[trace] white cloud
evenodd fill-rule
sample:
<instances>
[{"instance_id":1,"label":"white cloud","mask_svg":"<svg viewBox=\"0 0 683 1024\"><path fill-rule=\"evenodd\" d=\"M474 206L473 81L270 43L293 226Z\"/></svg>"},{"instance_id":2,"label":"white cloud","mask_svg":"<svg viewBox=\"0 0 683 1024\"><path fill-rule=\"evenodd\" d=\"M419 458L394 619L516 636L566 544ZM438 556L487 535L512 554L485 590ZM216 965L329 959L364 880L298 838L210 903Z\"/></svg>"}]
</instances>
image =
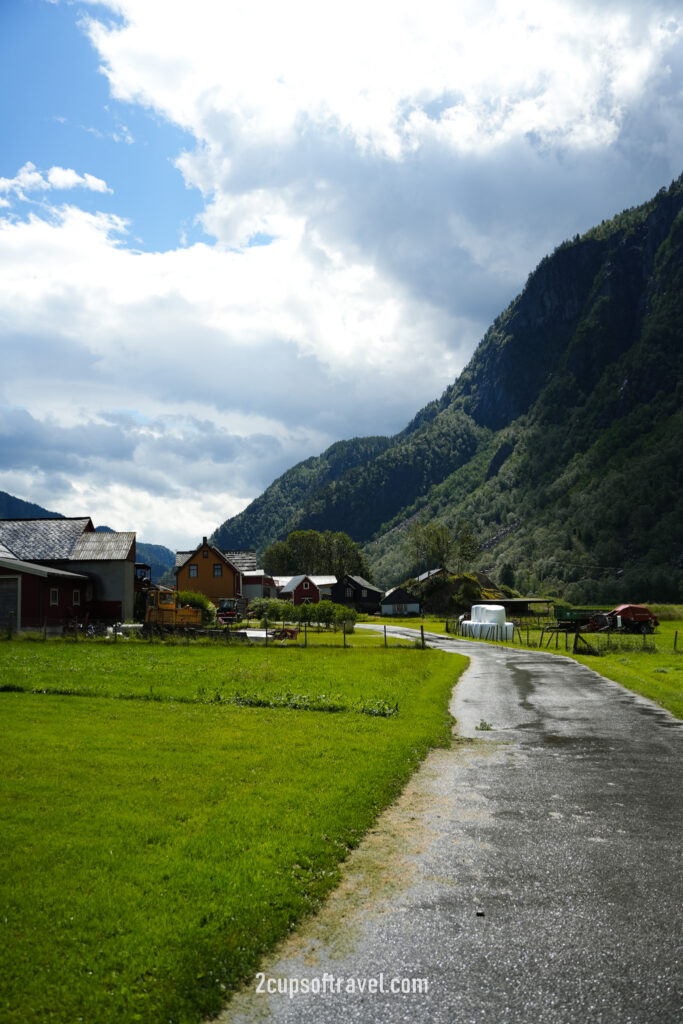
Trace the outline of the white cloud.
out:
<instances>
[{"instance_id":1,"label":"white cloud","mask_svg":"<svg viewBox=\"0 0 683 1024\"><path fill-rule=\"evenodd\" d=\"M0 319L5 325L0 401L24 410L32 421L13 420L15 462L0 473L3 490L33 478L33 489L14 491L53 508L77 500L115 516L138 516L146 539L191 544L244 504L286 467L345 435L394 432L454 378L491 320L515 294L536 262L562 239L653 193L683 166L683 30L677 5L606 0L462 0L445 6L440 0L350 0L342 7L309 0L231 4L194 0L191 12L178 0L93 0L85 28L99 55L114 97L141 106L191 132L197 144L175 158L179 173L205 197L201 225L215 241L166 252L134 252L133 226L121 216L48 205L57 189L111 192L105 180L58 165L41 172L31 162L0 182L0 207L40 195L27 220L0 219ZM103 452L81 450L79 431L98 439ZM120 24L98 20L104 6L121 16ZM53 429L62 441L58 452L45 441ZM120 138L133 141L126 126L119 122Z\"/></svg>"},{"instance_id":2,"label":"white cloud","mask_svg":"<svg viewBox=\"0 0 683 1024\"><path fill-rule=\"evenodd\" d=\"M0 193L13 194L20 199L25 200L28 192L46 192L50 190L69 190L80 187L96 192L105 193L113 191L107 187L106 181L88 173L81 175L74 170L55 166L51 167L47 172L38 171L32 162L27 162L17 173L14 178L0 177Z\"/></svg>"}]
</instances>

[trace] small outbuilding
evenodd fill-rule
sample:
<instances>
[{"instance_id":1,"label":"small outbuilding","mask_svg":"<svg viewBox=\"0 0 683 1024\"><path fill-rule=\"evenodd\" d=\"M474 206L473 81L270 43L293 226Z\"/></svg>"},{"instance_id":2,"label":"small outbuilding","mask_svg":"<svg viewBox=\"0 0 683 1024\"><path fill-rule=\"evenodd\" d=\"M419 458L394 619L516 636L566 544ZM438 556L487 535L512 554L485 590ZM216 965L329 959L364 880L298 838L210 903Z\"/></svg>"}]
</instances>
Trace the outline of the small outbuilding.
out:
<instances>
[{"instance_id":1,"label":"small outbuilding","mask_svg":"<svg viewBox=\"0 0 683 1024\"><path fill-rule=\"evenodd\" d=\"M323 600L331 600L332 589L337 580L336 576L317 576L302 574L292 577L281 589L278 596L283 600L291 601L295 606L307 603L318 603Z\"/></svg>"},{"instance_id":2,"label":"small outbuilding","mask_svg":"<svg viewBox=\"0 0 683 1024\"><path fill-rule=\"evenodd\" d=\"M419 615L421 611L420 605L416 598L411 594L402 586L397 586L386 592L381 601L381 613L385 616L398 616Z\"/></svg>"}]
</instances>

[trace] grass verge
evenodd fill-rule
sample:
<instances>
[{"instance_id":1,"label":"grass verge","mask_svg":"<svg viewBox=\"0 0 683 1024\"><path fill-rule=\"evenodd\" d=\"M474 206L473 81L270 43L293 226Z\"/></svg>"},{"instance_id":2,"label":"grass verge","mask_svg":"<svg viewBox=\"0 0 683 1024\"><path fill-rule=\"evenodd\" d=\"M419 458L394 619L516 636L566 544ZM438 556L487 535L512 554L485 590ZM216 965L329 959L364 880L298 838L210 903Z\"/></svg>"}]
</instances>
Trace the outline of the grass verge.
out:
<instances>
[{"instance_id":1,"label":"grass verge","mask_svg":"<svg viewBox=\"0 0 683 1024\"><path fill-rule=\"evenodd\" d=\"M659 617L664 612L654 637L656 650L652 652L635 649L630 651L618 650L596 656L571 653L572 636L567 637L570 650L564 650L564 634L560 636L558 648L543 646L548 653L571 657L601 674L654 701L668 710L679 719L683 719L683 620L670 618L666 613L668 606L652 606ZM419 625L424 623L425 633L445 634L445 622L441 620L398 620L394 624L419 630ZM529 630L530 644L526 644L526 630L520 631L524 642L520 643L517 632L512 647L539 650L541 628ZM457 637L464 642L493 643L496 647L502 644L490 641L472 641L465 637Z\"/></svg>"},{"instance_id":2,"label":"grass verge","mask_svg":"<svg viewBox=\"0 0 683 1024\"><path fill-rule=\"evenodd\" d=\"M124 645L13 642L0 645L0 685L15 688L0 694L4 727L1 737L0 826L3 961L0 1017L8 1024L43 1022L191 1022L218 1010L231 989L254 972L260 956L321 902L338 879L339 864L379 813L396 795L429 747L450 743L449 693L466 659L415 650L342 651L276 651ZM278 708L244 707L206 697L216 687L219 693L339 695L349 709L332 714ZM360 714L354 700L397 702L400 713L387 717Z\"/></svg>"}]
</instances>

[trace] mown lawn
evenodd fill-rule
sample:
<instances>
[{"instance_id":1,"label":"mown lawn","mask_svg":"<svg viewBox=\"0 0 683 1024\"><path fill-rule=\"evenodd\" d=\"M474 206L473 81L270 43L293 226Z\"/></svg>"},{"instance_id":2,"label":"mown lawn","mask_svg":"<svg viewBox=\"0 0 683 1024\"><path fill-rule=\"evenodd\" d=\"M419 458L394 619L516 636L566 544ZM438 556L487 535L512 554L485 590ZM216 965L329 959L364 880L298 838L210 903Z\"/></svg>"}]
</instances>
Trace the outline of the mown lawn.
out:
<instances>
[{"instance_id":1,"label":"mown lawn","mask_svg":"<svg viewBox=\"0 0 683 1024\"><path fill-rule=\"evenodd\" d=\"M0 805L2 980L0 1018L5 1022L191 1022L218 1010L230 990L255 971L260 956L320 902L337 880L340 862L385 805L393 799L429 747L450 742L449 693L466 659L415 650L270 650L128 644L0 642L0 706L2 710ZM348 710L335 712L237 706L227 701L236 693L266 698L331 696ZM397 705L398 712L385 717L365 712Z\"/></svg>"}]
</instances>

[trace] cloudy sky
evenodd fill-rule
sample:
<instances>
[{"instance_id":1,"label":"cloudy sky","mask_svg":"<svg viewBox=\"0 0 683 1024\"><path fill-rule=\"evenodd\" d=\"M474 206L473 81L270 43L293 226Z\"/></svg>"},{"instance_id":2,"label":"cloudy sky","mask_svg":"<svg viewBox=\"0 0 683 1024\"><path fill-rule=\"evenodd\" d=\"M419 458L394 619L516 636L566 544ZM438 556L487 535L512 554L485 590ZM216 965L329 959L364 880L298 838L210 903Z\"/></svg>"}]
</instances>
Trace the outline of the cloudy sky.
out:
<instances>
[{"instance_id":1,"label":"cloudy sky","mask_svg":"<svg viewBox=\"0 0 683 1024\"><path fill-rule=\"evenodd\" d=\"M1 0L0 13L0 489L68 515L90 514L95 521L174 548L191 546L244 506L285 469L341 437L395 432L455 378L492 320L522 288L530 270L561 241L654 194L683 171L683 8L679 2L636 0L347 0L344 4L314 0Z\"/></svg>"}]
</instances>

